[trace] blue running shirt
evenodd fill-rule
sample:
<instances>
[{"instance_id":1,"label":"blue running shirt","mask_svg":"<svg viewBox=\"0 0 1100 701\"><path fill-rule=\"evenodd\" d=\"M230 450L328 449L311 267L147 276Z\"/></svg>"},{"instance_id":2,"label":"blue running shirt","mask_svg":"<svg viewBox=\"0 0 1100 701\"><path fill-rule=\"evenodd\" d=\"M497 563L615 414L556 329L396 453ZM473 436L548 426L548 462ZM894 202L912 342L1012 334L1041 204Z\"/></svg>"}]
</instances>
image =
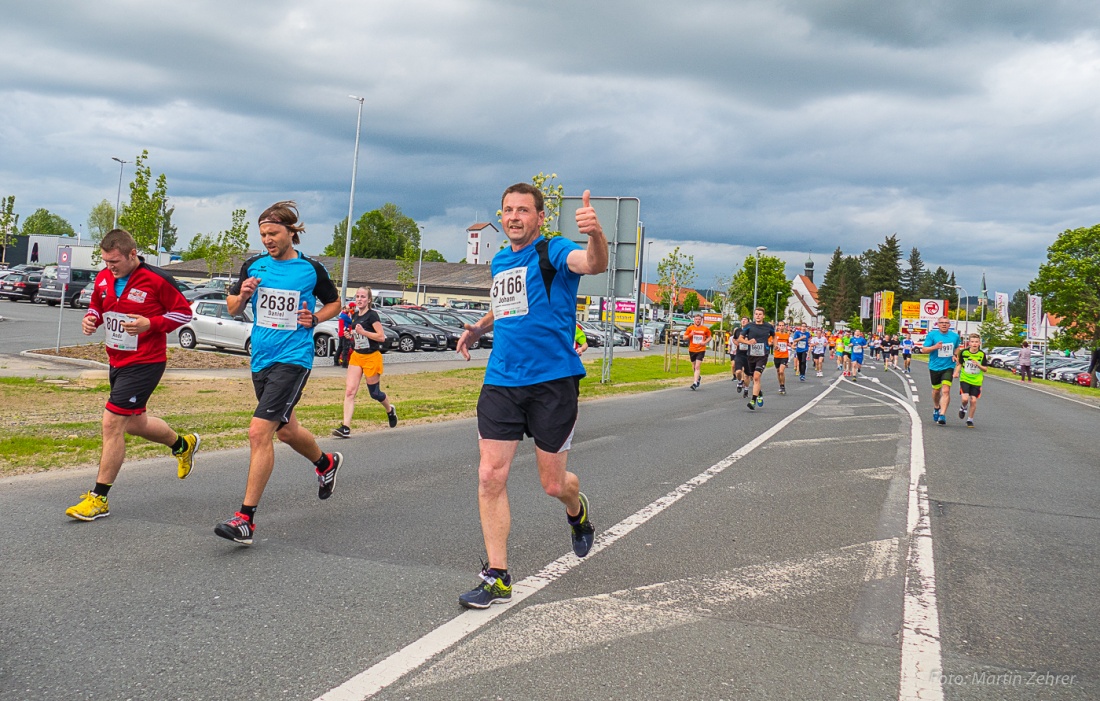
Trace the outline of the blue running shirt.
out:
<instances>
[{"instance_id":1,"label":"blue running shirt","mask_svg":"<svg viewBox=\"0 0 1100 701\"><path fill-rule=\"evenodd\" d=\"M242 282L249 277L260 278L259 286L248 302L253 315L251 370L256 373L275 363L288 363L312 369L314 353L312 329L298 326L295 313L305 303L307 309L314 312L318 299L324 305L338 300L339 295L325 269L315 260L295 251L297 257L283 261L274 259L267 253L258 254L244 261L238 281L230 289L229 294L239 295Z\"/></svg>"},{"instance_id":2,"label":"blue running shirt","mask_svg":"<svg viewBox=\"0 0 1100 701\"><path fill-rule=\"evenodd\" d=\"M954 357L954 353L959 347L961 343L961 336L955 331L951 330L946 333L942 333L937 329L933 329L928 332L921 347L927 348L937 343L943 342L943 346L929 354L929 370L934 371L941 371L954 368L956 364Z\"/></svg>"},{"instance_id":3,"label":"blue running shirt","mask_svg":"<svg viewBox=\"0 0 1100 701\"><path fill-rule=\"evenodd\" d=\"M556 272L553 279L548 298L536 247L542 236L518 251L513 251L510 246L496 253L492 260L493 285L491 290L494 318L494 342L485 373L485 384L514 387L531 385L567 377L584 376L585 370L574 348L576 298L580 276L568 269L567 258L573 250L581 250L577 244L563 237L555 237L548 240L548 257Z\"/></svg>"}]
</instances>

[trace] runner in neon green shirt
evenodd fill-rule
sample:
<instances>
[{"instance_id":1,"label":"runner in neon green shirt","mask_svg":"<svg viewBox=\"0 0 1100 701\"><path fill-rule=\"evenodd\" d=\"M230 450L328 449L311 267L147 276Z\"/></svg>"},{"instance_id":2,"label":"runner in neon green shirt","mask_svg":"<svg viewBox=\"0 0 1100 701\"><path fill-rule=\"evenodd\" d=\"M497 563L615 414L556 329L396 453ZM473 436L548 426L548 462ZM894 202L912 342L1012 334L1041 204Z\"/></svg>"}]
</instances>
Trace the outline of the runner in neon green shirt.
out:
<instances>
[{"instance_id":1,"label":"runner in neon green shirt","mask_svg":"<svg viewBox=\"0 0 1100 701\"><path fill-rule=\"evenodd\" d=\"M981 341L979 334L970 334L967 347L958 352L956 358L957 363L953 375L960 380L961 405L959 411L959 419L966 418L966 424L968 428L974 428L974 417L984 377L984 369L988 364L986 353L980 349Z\"/></svg>"}]
</instances>

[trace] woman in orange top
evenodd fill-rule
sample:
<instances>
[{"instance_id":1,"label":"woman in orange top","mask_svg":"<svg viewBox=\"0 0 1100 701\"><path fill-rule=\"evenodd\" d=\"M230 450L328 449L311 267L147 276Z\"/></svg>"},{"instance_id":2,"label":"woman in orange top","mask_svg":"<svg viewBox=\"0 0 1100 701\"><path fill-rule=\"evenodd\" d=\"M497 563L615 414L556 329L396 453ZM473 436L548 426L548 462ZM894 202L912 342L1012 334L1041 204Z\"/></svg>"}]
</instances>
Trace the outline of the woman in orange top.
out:
<instances>
[{"instance_id":1,"label":"woman in orange top","mask_svg":"<svg viewBox=\"0 0 1100 701\"><path fill-rule=\"evenodd\" d=\"M701 379L701 364L705 356L706 347L712 335L711 329L702 325L703 315L697 312L693 318L693 323L684 330L683 334L689 341L689 355L694 371L694 381L690 388L694 391L699 387Z\"/></svg>"}]
</instances>

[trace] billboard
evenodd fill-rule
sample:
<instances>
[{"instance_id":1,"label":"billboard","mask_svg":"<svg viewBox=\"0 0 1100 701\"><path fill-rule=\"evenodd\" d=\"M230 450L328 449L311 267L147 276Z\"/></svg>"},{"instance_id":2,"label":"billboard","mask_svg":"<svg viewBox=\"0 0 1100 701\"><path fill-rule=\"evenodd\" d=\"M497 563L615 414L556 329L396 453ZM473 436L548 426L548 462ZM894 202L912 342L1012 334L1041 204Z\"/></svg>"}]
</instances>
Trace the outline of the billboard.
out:
<instances>
[{"instance_id":1,"label":"billboard","mask_svg":"<svg viewBox=\"0 0 1100 701\"><path fill-rule=\"evenodd\" d=\"M1028 294L1028 326L1027 333L1029 338L1037 339L1042 337L1042 297Z\"/></svg>"},{"instance_id":2,"label":"billboard","mask_svg":"<svg viewBox=\"0 0 1100 701\"><path fill-rule=\"evenodd\" d=\"M995 302L997 311L1003 321L1008 322L1009 320L1009 296L1007 293L995 292Z\"/></svg>"},{"instance_id":3,"label":"billboard","mask_svg":"<svg viewBox=\"0 0 1100 701\"><path fill-rule=\"evenodd\" d=\"M903 301L901 304L901 315L902 319L921 319L920 309L921 311L921 306L920 302L912 301Z\"/></svg>"},{"instance_id":4,"label":"billboard","mask_svg":"<svg viewBox=\"0 0 1100 701\"><path fill-rule=\"evenodd\" d=\"M948 304L946 300L926 299L920 299L920 319L937 319L948 314Z\"/></svg>"}]
</instances>

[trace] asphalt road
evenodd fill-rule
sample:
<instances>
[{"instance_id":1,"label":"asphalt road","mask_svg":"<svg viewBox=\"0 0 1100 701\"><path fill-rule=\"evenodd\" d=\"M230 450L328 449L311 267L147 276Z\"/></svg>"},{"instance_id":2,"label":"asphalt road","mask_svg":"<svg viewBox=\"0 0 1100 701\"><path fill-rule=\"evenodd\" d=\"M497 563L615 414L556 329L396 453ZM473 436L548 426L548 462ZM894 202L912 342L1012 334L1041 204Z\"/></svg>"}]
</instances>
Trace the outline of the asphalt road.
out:
<instances>
[{"instance_id":1,"label":"asphalt road","mask_svg":"<svg viewBox=\"0 0 1100 701\"><path fill-rule=\"evenodd\" d=\"M920 365L913 383L875 367L857 384L829 376L791 383L781 398L769 369L765 408L750 413L728 381L583 404L570 461L589 497L599 534L596 551L582 562L571 556L563 509L540 491L529 441L522 445L511 478L510 567L518 583L515 602L483 612L462 612L455 597L475 584L483 550L476 506L476 429L472 420L412 426L345 440L321 439L347 457L333 498L319 502L311 467L283 447L257 517L257 544L245 549L215 537L212 527L239 506L247 452L201 453L194 475L180 483L172 458L127 464L111 494L112 515L92 523L72 522L62 514L95 477L90 469L0 480L0 507L5 515L0 592L0 699L272 699L359 698L410 699L897 699L1092 699L1100 697L1100 606L1097 595L1100 531L1095 409L991 379L973 431L951 416L947 427L932 426L926 373ZM920 530L921 502L932 529Z\"/></svg>"}]
</instances>

